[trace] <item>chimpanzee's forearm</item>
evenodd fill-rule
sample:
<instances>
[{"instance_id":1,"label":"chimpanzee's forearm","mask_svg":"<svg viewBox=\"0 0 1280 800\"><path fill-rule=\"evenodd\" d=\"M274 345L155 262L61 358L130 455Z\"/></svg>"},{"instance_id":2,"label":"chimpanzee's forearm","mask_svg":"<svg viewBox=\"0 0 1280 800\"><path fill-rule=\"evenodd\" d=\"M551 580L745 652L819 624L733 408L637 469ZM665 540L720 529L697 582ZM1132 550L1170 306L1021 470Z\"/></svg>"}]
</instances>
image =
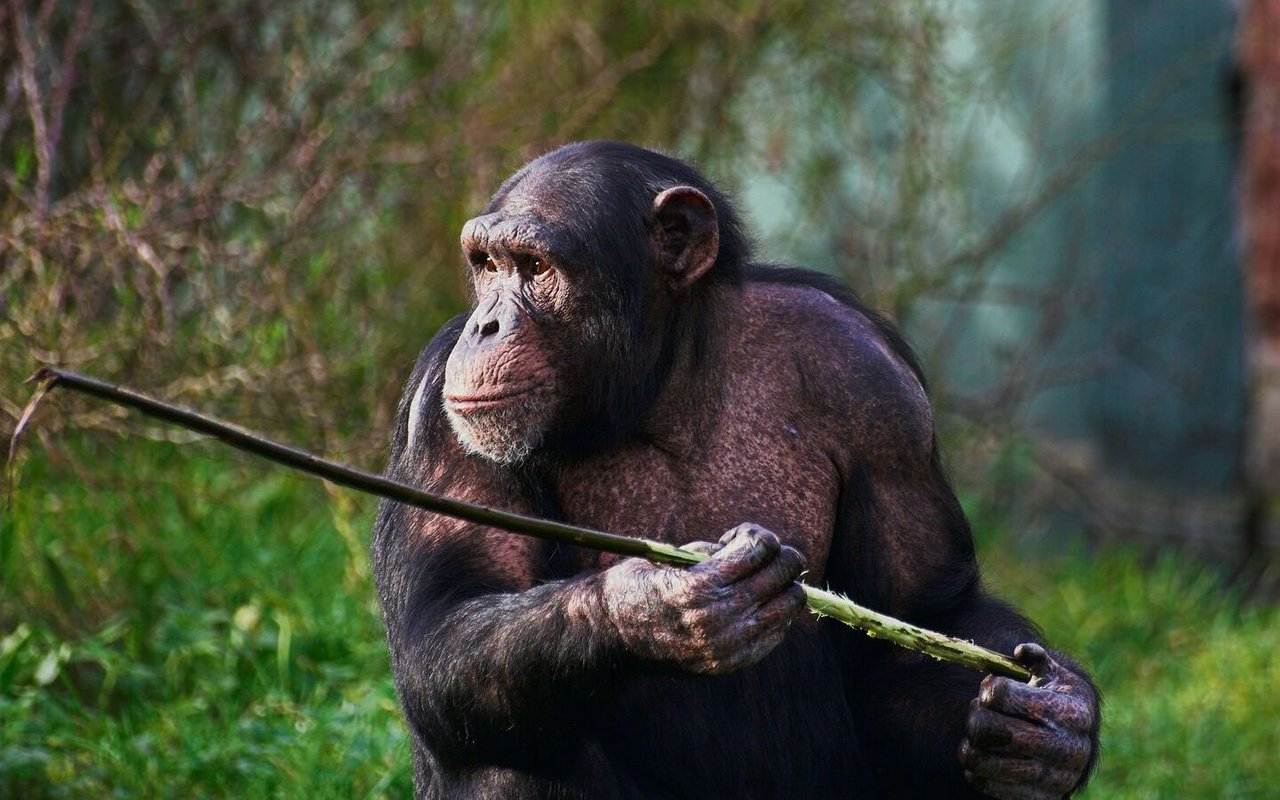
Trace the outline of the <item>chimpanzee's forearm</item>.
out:
<instances>
[{"instance_id":1,"label":"chimpanzee's forearm","mask_svg":"<svg viewBox=\"0 0 1280 800\"><path fill-rule=\"evenodd\" d=\"M580 704L564 702L569 695L590 696L605 688L621 651L601 608L598 572L517 592L485 594L454 602L447 596L416 599L411 626L389 626L389 636L398 689L410 723L434 751L462 758L501 751L530 755L538 749L538 739L570 736L577 727L564 711Z\"/></svg>"},{"instance_id":2,"label":"chimpanzee's forearm","mask_svg":"<svg viewBox=\"0 0 1280 800\"><path fill-rule=\"evenodd\" d=\"M967 779L965 770L974 768L974 760L962 761L959 746L963 739L971 750L989 742L974 739L974 714L988 714L987 710L974 711L981 690L987 683L976 672L909 654L875 647L873 642L868 649L873 650L855 684L867 701L859 710L860 726L873 753L872 762L883 766L884 790L893 795L967 797L982 797L985 775ZM1076 789L1088 779L1097 750L1097 692L1087 675L1062 654L1046 655L1067 672L1056 673L1058 681L1071 681L1067 694L1038 690L1043 709L1027 708L1045 721L1022 756L1045 774L1036 776L1044 796L1060 797L1075 784ZM934 622L938 629L1004 652L1021 652L1016 645L1041 641L1035 626L1003 602L975 589L961 604L953 620ZM1028 777L999 768L996 783L1023 783ZM1023 733L1002 727L991 736L1007 734L1013 746ZM1088 717L1095 721L1088 730L1072 728ZM1003 762L993 761L981 766L989 771Z\"/></svg>"},{"instance_id":3,"label":"chimpanzee's forearm","mask_svg":"<svg viewBox=\"0 0 1280 800\"><path fill-rule=\"evenodd\" d=\"M967 784L955 752L964 733L970 703L977 694L982 675L975 671L889 647L883 643L869 642L863 670L851 687L864 701L858 711L873 763L883 765L887 791L897 794L937 794L949 797L982 797ZM1015 644L1036 639L1035 627L1005 603L975 590L951 621L932 621L939 630L1009 653Z\"/></svg>"}]
</instances>

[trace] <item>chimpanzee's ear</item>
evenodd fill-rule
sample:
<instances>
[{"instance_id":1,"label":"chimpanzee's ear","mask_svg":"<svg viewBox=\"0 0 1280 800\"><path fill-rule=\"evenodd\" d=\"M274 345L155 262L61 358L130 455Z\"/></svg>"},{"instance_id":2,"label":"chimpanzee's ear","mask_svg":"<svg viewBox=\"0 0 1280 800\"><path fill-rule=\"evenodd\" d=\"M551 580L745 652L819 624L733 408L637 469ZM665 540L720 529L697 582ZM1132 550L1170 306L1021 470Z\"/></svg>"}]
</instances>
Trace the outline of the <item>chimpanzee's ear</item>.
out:
<instances>
[{"instance_id":1,"label":"chimpanzee's ear","mask_svg":"<svg viewBox=\"0 0 1280 800\"><path fill-rule=\"evenodd\" d=\"M682 289L691 285L713 266L717 258L719 246L717 212L711 201L698 189L688 186L677 186L665 190L656 197L653 204L654 238L661 266L669 274L673 288Z\"/></svg>"}]
</instances>

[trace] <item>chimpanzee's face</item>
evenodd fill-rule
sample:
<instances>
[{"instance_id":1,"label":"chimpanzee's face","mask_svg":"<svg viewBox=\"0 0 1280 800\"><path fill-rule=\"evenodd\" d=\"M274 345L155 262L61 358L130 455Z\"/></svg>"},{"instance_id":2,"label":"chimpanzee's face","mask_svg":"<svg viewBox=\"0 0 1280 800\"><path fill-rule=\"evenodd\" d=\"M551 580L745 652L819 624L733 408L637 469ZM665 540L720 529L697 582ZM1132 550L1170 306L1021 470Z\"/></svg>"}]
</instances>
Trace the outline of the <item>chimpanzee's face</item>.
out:
<instances>
[{"instance_id":1,"label":"chimpanzee's face","mask_svg":"<svg viewBox=\"0 0 1280 800\"><path fill-rule=\"evenodd\" d=\"M461 248L470 266L475 305L447 362L443 392L444 407L456 436L466 450L502 464L519 463L551 440L561 443L596 439L569 428L595 427L604 432L625 432L652 397L659 352L668 344L663 317L669 307L716 259L718 238L715 209L704 193L680 184L659 190L597 164L539 160L504 185L484 213L464 225Z\"/></svg>"},{"instance_id":2,"label":"chimpanzee's face","mask_svg":"<svg viewBox=\"0 0 1280 800\"><path fill-rule=\"evenodd\" d=\"M566 379L574 370L566 369L564 336L573 326L573 288L557 255L548 225L525 216L507 214L500 210L473 219L463 228L462 245L472 271L472 283L476 304L447 362L444 390L445 408L454 431L464 448L503 464L521 461L539 446L564 404L571 399Z\"/></svg>"}]
</instances>

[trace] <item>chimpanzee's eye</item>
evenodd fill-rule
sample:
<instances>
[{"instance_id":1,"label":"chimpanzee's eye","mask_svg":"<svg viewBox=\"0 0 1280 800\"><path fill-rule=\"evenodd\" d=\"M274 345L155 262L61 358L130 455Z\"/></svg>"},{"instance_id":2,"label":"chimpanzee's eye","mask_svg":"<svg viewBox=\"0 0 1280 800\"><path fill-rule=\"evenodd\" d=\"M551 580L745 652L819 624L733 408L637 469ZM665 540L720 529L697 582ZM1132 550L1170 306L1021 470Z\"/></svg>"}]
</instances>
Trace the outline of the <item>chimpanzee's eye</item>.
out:
<instances>
[{"instance_id":1,"label":"chimpanzee's eye","mask_svg":"<svg viewBox=\"0 0 1280 800\"><path fill-rule=\"evenodd\" d=\"M549 270L550 266L541 258L534 257L530 259L530 270L533 275L539 275L544 273Z\"/></svg>"},{"instance_id":2,"label":"chimpanzee's eye","mask_svg":"<svg viewBox=\"0 0 1280 800\"><path fill-rule=\"evenodd\" d=\"M498 271L497 263L493 261L491 256L486 255L483 266L487 272L494 273Z\"/></svg>"}]
</instances>

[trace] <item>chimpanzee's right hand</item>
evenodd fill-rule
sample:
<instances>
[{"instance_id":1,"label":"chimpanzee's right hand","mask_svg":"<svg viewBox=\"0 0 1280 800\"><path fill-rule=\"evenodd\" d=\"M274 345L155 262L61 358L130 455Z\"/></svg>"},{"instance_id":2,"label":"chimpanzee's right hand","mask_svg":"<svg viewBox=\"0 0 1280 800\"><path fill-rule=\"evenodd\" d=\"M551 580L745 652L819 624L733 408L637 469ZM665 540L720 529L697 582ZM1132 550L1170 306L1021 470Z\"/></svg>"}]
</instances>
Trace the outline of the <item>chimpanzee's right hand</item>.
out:
<instances>
[{"instance_id":1,"label":"chimpanzee's right hand","mask_svg":"<svg viewBox=\"0 0 1280 800\"><path fill-rule=\"evenodd\" d=\"M718 544L696 543L686 548L710 554L708 559L687 569L656 565L639 558L626 559L603 572L602 592L605 612L627 649L639 656L701 673L724 674L759 662L782 641L790 624L805 606L805 597L797 579L804 569L804 558L796 549L782 545L774 533L746 522L722 536Z\"/></svg>"}]
</instances>

